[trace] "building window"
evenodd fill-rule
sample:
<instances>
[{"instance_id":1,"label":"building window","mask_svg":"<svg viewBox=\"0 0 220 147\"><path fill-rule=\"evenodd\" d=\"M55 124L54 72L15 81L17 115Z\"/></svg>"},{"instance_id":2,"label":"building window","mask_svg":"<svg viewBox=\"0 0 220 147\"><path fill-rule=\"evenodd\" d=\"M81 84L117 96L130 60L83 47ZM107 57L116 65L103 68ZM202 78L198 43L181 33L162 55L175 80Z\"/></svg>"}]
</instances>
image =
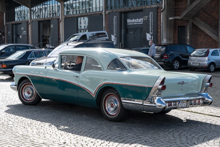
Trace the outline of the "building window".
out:
<instances>
[{"instance_id":1,"label":"building window","mask_svg":"<svg viewBox=\"0 0 220 147\"><path fill-rule=\"evenodd\" d=\"M31 9L31 13L32 19L38 19L52 17L56 17L60 16L60 3L55 0L50 0L48 1L47 1L36 6L32 8Z\"/></svg>"},{"instance_id":2,"label":"building window","mask_svg":"<svg viewBox=\"0 0 220 147\"><path fill-rule=\"evenodd\" d=\"M103 7L103 0L69 0L64 3L64 14L67 15L81 14L85 13L96 12L102 11Z\"/></svg>"},{"instance_id":3,"label":"building window","mask_svg":"<svg viewBox=\"0 0 220 147\"><path fill-rule=\"evenodd\" d=\"M18 6L20 7L16 7L15 10L15 21L22 21L30 19L29 18L29 8L24 6Z\"/></svg>"},{"instance_id":4,"label":"building window","mask_svg":"<svg viewBox=\"0 0 220 147\"><path fill-rule=\"evenodd\" d=\"M79 17L78 20L78 31L79 33L84 32L88 32L88 17Z\"/></svg>"},{"instance_id":5,"label":"building window","mask_svg":"<svg viewBox=\"0 0 220 147\"><path fill-rule=\"evenodd\" d=\"M160 3L162 1L160 0L107 0L107 9L110 10L116 9L127 8L136 7L150 5L155 5Z\"/></svg>"}]
</instances>

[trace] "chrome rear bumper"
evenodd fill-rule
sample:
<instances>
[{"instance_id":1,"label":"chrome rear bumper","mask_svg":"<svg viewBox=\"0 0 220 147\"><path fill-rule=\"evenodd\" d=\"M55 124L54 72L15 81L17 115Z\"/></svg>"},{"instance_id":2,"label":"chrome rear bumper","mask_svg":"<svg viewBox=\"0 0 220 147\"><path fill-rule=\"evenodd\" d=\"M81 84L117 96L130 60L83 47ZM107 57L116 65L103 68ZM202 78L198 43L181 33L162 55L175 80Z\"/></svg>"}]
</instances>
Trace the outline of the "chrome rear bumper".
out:
<instances>
[{"instance_id":1,"label":"chrome rear bumper","mask_svg":"<svg viewBox=\"0 0 220 147\"><path fill-rule=\"evenodd\" d=\"M10 86L11 88L12 89L16 91L17 91L17 85L15 85L15 82L12 82Z\"/></svg>"},{"instance_id":2,"label":"chrome rear bumper","mask_svg":"<svg viewBox=\"0 0 220 147\"><path fill-rule=\"evenodd\" d=\"M154 102L153 104L145 100L137 100L126 98L122 98L122 103L125 109L138 111L155 112L160 112L164 110L177 109L192 107L199 106L206 106L211 104L213 100L211 96L207 93L201 93L196 97L187 97L169 98L164 99L160 97L157 97ZM183 103L184 105L180 104Z\"/></svg>"}]
</instances>

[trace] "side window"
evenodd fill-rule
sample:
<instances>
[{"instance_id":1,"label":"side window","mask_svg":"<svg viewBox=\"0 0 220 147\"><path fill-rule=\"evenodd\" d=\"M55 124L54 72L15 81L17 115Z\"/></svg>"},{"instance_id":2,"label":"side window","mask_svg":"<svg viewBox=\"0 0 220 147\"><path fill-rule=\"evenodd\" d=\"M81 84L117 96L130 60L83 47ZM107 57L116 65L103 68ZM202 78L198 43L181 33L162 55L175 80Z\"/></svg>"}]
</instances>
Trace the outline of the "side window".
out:
<instances>
[{"instance_id":1,"label":"side window","mask_svg":"<svg viewBox=\"0 0 220 147\"><path fill-rule=\"evenodd\" d=\"M35 58L39 58L44 56L44 52L42 51L34 51L33 53Z\"/></svg>"},{"instance_id":2,"label":"side window","mask_svg":"<svg viewBox=\"0 0 220 147\"><path fill-rule=\"evenodd\" d=\"M192 53L195 49L190 46L185 46L187 47L187 51L190 53Z\"/></svg>"},{"instance_id":3,"label":"side window","mask_svg":"<svg viewBox=\"0 0 220 147\"><path fill-rule=\"evenodd\" d=\"M61 68L64 69L69 69L75 65L76 63L77 55L62 55L61 58Z\"/></svg>"},{"instance_id":4,"label":"side window","mask_svg":"<svg viewBox=\"0 0 220 147\"><path fill-rule=\"evenodd\" d=\"M169 47L169 51L172 52L177 52L178 50L178 46L176 45L170 45Z\"/></svg>"},{"instance_id":5,"label":"side window","mask_svg":"<svg viewBox=\"0 0 220 147\"><path fill-rule=\"evenodd\" d=\"M100 64L94 59L90 57L87 57L85 65L85 70L84 68L85 71L90 70L96 70L101 71L102 69Z\"/></svg>"},{"instance_id":6,"label":"side window","mask_svg":"<svg viewBox=\"0 0 220 147\"><path fill-rule=\"evenodd\" d=\"M109 70L124 70L122 71L126 70L126 67L117 59L113 59L115 60L112 60L109 64L107 68Z\"/></svg>"},{"instance_id":7,"label":"side window","mask_svg":"<svg viewBox=\"0 0 220 147\"><path fill-rule=\"evenodd\" d=\"M180 45L179 44L178 49L177 51L180 52L187 52L186 49L185 45Z\"/></svg>"},{"instance_id":8,"label":"side window","mask_svg":"<svg viewBox=\"0 0 220 147\"><path fill-rule=\"evenodd\" d=\"M84 36L81 36L80 40L79 38L80 42L82 40L87 40L87 36L86 35L82 35Z\"/></svg>"},{"instance_id":9,"label":"side window","mask_svg":"<svg viewBox=\"0 0 220 147\"><path fill-rule=\"evenodd\" d=\"M30 49L30 47L28 46L16 46L16 50L18 51L28 49Z\"/></svg>"},{"instance_id":10,"label":"side window","mask_svg":"<svg viewBox=\"0 0 220 147\"><path fill-rule=\"evenodd\" d=\"M11 54L15 52L15 46L10 46L2 50L3 51L7 54Z\"/></svg>"},{"instance_id":11,"label":"side window","mask_svg":"<svg viewBox=\"0 0 220 147\"><path fill-rule=\"evenodd\" d=\"M216 50L214 50L211 55L212 56L219 56L219 52Z\"/></svg>"}]
</instances>

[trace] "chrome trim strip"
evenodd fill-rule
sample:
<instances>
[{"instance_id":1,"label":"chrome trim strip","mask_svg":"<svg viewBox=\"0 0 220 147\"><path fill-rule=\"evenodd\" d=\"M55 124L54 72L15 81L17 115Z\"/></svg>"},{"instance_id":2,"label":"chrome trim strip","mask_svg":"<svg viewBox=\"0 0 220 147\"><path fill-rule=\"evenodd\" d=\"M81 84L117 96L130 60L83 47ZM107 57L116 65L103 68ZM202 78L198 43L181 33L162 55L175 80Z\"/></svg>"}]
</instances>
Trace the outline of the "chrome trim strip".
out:
<instances>
[{"instance_id":1,"label":"chrome trim strip","mask_svg":"<svg viewBox=\"0 0 220 147\"><path fill-rule=\"evenodd\" d=\"M14 89L12 90L17 91L17 85L15 85L15 82L12 82L10 85L11 89Z\"/></svg>"},{"instance_id":2,"label":"chrome trim strip","mask_svg":"<svg viewBox=\"0 0 220 147\"><path fill-rule=\"evenodd\" d=\"M121 98L122 102L122 103L126 103L137 104L142 105L143 104L143 100L132 99L126 98Z\"/></svg>"},{"instance_id":3,"label":"chrome trim strip","mask_svg":"<svg viewBox=\"0 0 220 147\"><path fill-rule=\"evenodd\" d=\"M173 101L183 101L186 100L184 101L189 100L193 100L202 99L203 98L204 99L206 97L199 96L197 97L190 97L178 98L166 99L162 99L166 102Z\"/></svg>"}]
</instances>

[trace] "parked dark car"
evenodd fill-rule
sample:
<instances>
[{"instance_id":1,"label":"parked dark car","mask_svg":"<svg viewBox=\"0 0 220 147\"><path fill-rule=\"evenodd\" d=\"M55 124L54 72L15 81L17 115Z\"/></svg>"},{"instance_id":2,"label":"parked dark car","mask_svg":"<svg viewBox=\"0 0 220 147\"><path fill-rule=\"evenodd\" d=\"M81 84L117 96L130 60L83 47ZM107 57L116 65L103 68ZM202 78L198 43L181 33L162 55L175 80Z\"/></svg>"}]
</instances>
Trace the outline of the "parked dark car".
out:
<instances>
[{"instance_id":1,"label":"parked dark car","mask_svg":"<svg viewBox=\"0 0 220 147\"><path fill-rule=\"evenodd\" d=\"M0 72L3 72L5 74L10 74L8 75L13 76L13 74L12 70L14 66L19 65L29 65L31 61L37 58L44 57L42 56L46 56L53 50L51 49L29 49L27 50L17 51L17 52L6 58L0 60Z\"/></svg>"},{"instance_id":2,"label":"parked dark car","mask_svg":"<svg viewBox=\"0 0 220 147\"><path fill-rule=\"evenodd\" d=\"M168 45L156 45L156 49L155 58L154 58L161 66L170 67L173 69L179 69L181 67L187 67L188 65L188 60L190 55L195 49L192 47L188 45L178 44L172 44Z\"/></svg>"},{"instance_id":3,"label":"parked dark car","mask_svg":"<svg viewBox=\"0 0 220 147\"><path fill-rule=\"evenodd\" d=\"M90 48L96 47L97 48L115 48L115 47L112 41L87 41L85 42L70 42L64 43L55 48L47 57L43 57L32 61L30 64L31 66L48 65L52 65L57 58L60 52L64 50L65 49L69 49L89 47Z\"/></svg>"},{"instance_id":4,"label":"parked dark car","mask_svg":"<svg viewBox=\"0 0 220 147\"><path fill-rule=\"evenodd\" d=\"M32 45L28 44L3 44L1 45L0 46L0 59L3 59L11 55L17 51L29 49L34 49L36 48Z\"/></svg>"},{"instance_id":5,"label":"parked dark car","mask_svg":"<svg viewBox=\"0 0 220 147\"><path fill-rule=\"evenodd\" d=\"M141 47L137 48L133 48L132 50L136 51L141 52L148 55L149 49L149 47Z\"/></svg>"}]
</instances>

